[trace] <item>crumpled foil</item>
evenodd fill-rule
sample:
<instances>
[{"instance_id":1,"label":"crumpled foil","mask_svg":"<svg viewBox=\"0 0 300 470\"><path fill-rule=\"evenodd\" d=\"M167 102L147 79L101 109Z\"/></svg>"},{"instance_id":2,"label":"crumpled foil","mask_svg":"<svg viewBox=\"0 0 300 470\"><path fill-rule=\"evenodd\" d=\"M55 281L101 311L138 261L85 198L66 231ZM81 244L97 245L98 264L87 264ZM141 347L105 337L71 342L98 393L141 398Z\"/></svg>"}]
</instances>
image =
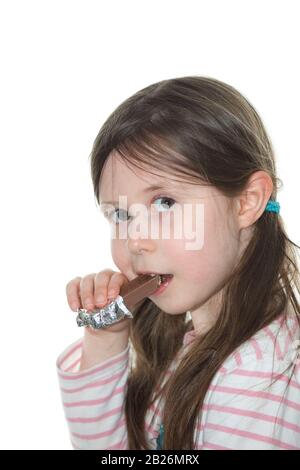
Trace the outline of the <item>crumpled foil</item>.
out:
<instances>
[{"instance_id":1,"label":"crumpled foil","mask_svg":"<svg viewBox=\"0 0 300 470\"><path fill-rule=\"evenodd\" d=\"M89 326L95 329L102 329L119 322L125 318L133 318L133 316L124 303L122 296L118 295L115 300L114 300L104 307L95 310L89 313L87 309L77 309L77 315L76 319L78 327L85 326Z\"/></svg>"}]
</instances>

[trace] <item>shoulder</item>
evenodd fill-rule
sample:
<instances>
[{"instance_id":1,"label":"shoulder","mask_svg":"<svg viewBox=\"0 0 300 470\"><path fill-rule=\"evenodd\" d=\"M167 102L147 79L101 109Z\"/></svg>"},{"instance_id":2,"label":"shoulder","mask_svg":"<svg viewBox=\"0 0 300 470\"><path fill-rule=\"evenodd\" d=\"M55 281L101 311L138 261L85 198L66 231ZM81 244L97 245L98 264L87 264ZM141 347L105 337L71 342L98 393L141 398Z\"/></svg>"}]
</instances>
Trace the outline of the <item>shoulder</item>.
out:
<instances>
[{"instance_id":1,"label":"shoulder","mask_svg":"<svg viewBox=\"0 0 300 470\"><path fill-rule=\"evenodd\" d=\"M279 372L285 369L292 363L296 363L300 358L298 357L300 341L300 328L296 317L294 314L282 315L271 323L260 330L248 340L238 347L224 362L219 372L225 375L237 369L249 368L254 370L259 369L264 369L275 372Z\"/></svg>"},{"instance_id":2,"label":"shoulder","mask_svg":"<svg viewBox=\"0 0 300 470\"><path fill-rule=\"evenodd\" d=\"M204 400L202 420L203 431L200 441L201 445L222 445L231 449L300 449L300 443L300 404L299 400L300 388L300 358L297 354L297 346L299 346L299 326L296 319L290 318L286 323L280 318L258 332L254 336L239 347L226 359L212 380Z\"/></svg>"},{"instance_id":3,"label":"shoulder","mask_svg":"<svg viewBox=\"0 0 300 470\"><path fill-rule=\"evenodd\" d=\"M260 368L268 370L283 369L293 362L300 362L300 330L299 323L294 313L289 310L287 314L283 314L271 323L260 330L248 340L243 343L232 353L226 358L217 374L221 376L229 374L237 369L249 368L254 370ZM183 349L195 340L196 334L194 330L186 332L183 341Z\"/></svg>"}]
</instances>

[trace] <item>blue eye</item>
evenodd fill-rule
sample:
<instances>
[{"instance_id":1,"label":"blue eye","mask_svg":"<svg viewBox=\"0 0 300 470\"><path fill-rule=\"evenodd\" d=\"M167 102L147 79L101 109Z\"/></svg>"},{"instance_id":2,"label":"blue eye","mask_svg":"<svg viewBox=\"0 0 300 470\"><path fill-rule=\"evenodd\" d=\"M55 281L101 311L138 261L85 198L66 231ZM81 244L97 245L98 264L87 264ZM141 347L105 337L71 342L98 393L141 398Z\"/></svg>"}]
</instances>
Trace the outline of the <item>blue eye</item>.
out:
<instances>
[{"instance_id":1,"label":"blue eye","mask_svg":"<svg viewBox=\"0 0 300 470\"><path fill-rule=\"evenodd\" d=\"M169 202L170 206L171 207L166 207L169 209L173 206L175 202L172 198L160 196L161 197L157 197L152 201L156 201L160 199L164 201L172 201L171 202L171 203ZM166 203L167 202L164 202L163 206L164 205L165 207Z\"/></svg>"},{"instance_id":2,"label":"blue eye","mask_svg":"<svg viewBox=\"0 0 300 470\"><path fill-rule=\"evenodd\" d=\"M127 221L126 214L128 214L126 210L117 208L116 209L108 214L107 218L110 220L112 219L114 223L118 224L121 222ZM156 201L160 199L164 201L165 202L161 205L165 206L167 201L170 206L166 208L169 209L173 206L175 202L172 198L160 196L161 197L156 197L151 201ZM119 215L118 217L117 214L123 214L123 218L119 219ZM114 217L116 214L117 220L114 220ZM129 216L127 217L130 219L133 217Z\"/></svg>"},{"instance_id":3,"label":"blue eye","mask_svg":"<svg viewBox=\"0 0 300 470\"><path fill-rule=\"evenodd\" d=\"M117 209L119 208L116 209L112 212L110 213L109 218L110 219L118 213L122 213L127 214L127 211L126 211L122 209ZM126 221L126 216L124 216L124 219L119 220L116 222L113 218L114 223L117 223L118 225L119 222ZM129 218L131 218L130 216Z\"/></svg>"}]
</instances>

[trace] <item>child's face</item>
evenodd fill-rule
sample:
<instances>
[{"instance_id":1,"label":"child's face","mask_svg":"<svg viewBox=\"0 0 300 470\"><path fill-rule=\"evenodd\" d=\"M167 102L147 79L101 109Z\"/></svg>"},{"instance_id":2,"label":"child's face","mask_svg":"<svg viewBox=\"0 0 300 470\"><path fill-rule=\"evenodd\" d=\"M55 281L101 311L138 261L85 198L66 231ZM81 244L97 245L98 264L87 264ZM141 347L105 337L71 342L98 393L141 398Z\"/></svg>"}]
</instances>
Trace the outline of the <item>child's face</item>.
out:
<instances>
[{"instance_id":1,"label":"child's face","mask_svg":"<svg viewBox=\"0 0 300 470\"><path fill-rule=\"evenodd\" d=\"M236 217L228 211L228 201L216 188L175 181L166 175L158 172L159 176L144 171L125 162L115 153L111 153L106 163L101 181L100 202L115 201L122 210L114 215L110 222L112 232L111 245L112 257L117 267L130 280L137 276L137 272L146 271L168 274L173 274L173 278L166 290L157 296L148 296L152 301L168 314L177 314L190 310L195 312L199 309L221 289L236 263L241 250L240 233ZM128 229L133 223L134 219L130 219L131 214L137 215L131 204L142 204L147 210L140 219L133 236L128 234ZM200 246L187 250L192 238L184 236L188 232L192 220L192 230L202 234L199 238ZM172 189L143 192L147 187L156 184L168 184ZM156 216L151 222L160 235L151 237L150 213ZM175 238L175 227L177 231L182 226L182 238ZM119 201L120 196L127 198L127 205ZM184 213L184 218L179 218L175 223L175 215ZM162 238L162 233L169 235L165 230L168 225L170 236ZM172 207L172 202L163 198L170 198L176 202ZM184 204L189 208L187 213L183 211ZM166 215L173 209L173 218ZM116 220L118 229L114 232ZM197 203L200 210L197 215ZM110 205L110 211L114 208Z\"/></svg>"}]
</instances>

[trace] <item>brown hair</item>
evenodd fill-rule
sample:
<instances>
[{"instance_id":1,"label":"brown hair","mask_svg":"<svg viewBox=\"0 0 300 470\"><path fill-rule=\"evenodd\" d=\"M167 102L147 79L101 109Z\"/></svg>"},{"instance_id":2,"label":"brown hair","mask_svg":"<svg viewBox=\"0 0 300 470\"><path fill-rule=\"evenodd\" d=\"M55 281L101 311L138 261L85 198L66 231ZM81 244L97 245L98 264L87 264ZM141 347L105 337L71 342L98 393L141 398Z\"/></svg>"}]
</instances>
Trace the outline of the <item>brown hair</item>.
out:
<instances>
[{"instance_id":1,"label":"brown hair","mask_svg":"<svg viewBox=\"0 0 300 470\"><path fill-rule=\"evenodd\" d=\"M295 316L299 320L299 304L293 288L299 293L300 283L296 249L297 245L288 238L281 215L266 211L255 223L253 235L234 271L225 286L218 318L214 326L206 333L197 337L164 387L160 387L165 373L181 348L184 334L193 327L185 312L171 316L158 308L149 298L137 308L130 327L130 340L136 356L136 362L132 366L128 377L124 408L126 416L129 449L149 449L145 433L145 419L148 408L161 393L165 401L163 416L164 430L164 449L194 449L193 438L205 397L212 379L227 357L238 347L261 329L279 317L291 302ZM105 162L112 150L116 150L125 160L152 173L155 167L190 182L213 185L229 198L237 196L245 189L248 179L254 172L262 170L268 173L273 183L273 190L270 199L275 200L280 181L276 176L274 152L262 121L255 109L235 88L219 80L202 76L188 76L160 81L140 90L120 104L104 123L95 139L91 154L91 171L95 197L99 204L99 188L101 173ZM149 315L150 311L157 314Z\"/></svg>"}]
</instances>

